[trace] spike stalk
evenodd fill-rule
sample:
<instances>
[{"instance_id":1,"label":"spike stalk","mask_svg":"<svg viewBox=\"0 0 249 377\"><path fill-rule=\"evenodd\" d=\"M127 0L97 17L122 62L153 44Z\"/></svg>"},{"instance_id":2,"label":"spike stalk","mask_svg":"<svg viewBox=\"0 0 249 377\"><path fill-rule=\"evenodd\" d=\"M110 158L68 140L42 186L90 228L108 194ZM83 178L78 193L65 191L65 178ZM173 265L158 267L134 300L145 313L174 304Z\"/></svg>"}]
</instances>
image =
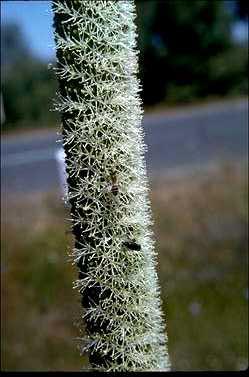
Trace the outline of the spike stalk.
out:
<instances>
[{"instance_id":1,"label":"spike stalk","mask_svg":"<svg viewBox=\"0 0 249 377\"><path fill-rule=\"evenodd\" d=\"M140 86L137 78L138 64L136 45L135 8L134 1L125 0L73 1L57 0L52 3L54 15L54 26L57 61L56 73L59 84L59 91L55 109L61 112L63 146L65 151L68 191L67 198L71 208L71 221L75 242L71 255L80 272L74 286L80 291L86 336L82 336L82 350L89 352L89 361L95 369L107 371L134 371L169 370L170 366L167 348L167 340L161 309L159 286L156 270L156 256L151 228L152 224L144 155L145 149L141 124L142 116L141 101L139 95Z\"/></svg>"}]
</instances>

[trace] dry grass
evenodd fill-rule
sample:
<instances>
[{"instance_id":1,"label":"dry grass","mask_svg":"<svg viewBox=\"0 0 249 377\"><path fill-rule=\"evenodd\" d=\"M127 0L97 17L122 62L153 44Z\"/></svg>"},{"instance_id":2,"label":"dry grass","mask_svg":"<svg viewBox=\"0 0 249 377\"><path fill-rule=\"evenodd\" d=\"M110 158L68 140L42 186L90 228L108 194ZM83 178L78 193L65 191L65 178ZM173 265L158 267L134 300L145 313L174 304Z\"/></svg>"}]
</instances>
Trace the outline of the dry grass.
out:
<instances>
[{"instance_id":1,"label":"dry grass","mask_svg":"<svg viewBox=\"0 0 249 377\"><path fill-rule=\"evenodd\" d=\"M234 169L229 166L210 175L190 179L183 182L180 179L155 185L152 196L155 218L155 236L158 241L159 259L159 271L165 310L168 320L169 349L174 369L179 370L232 370L245 369L248 365L248 259L247 255L248 241L248 226L247 192L248 186L245 173Z\"/></svg>"},{"instance_id":2,"label":"dry grass","mask_svg":"<svg viewBox=\"0 0 249 377\"><path fill-rule=\"evenodd\" d=\"M5 205L5 220L2 227L2 303L3 315L2 360L3 370L56 370L75 371L80 369L86 358L80 359L75 347L75 339L78 334L73 322L80 309L77 293L72 290L72 282L76 277L75 271L68 261L67 248L71 243L71 238L66 229L64 209L58 199L54 194L48 195L37 195L9 200Z\"/></svg>"},{"instance_id":3,"label":"dry grass","mask_svg":"<svg viewBox=\"0 0 249 377\"><path fill-rule=\"evenodd\" d=\"M163 307L167 318L170 356L174 370L232 370L245 369L248 364L248 325L247 320L248 306L247 243L247 184L245 173L229 167L216 173L196 177L161 180L153 183L151 195L155 224L154 228L159 254L159 262L158 269L162 291ZM72 242L64 219L66 213L56 194L46 195L23 196L18 198L9 198L2 205L2 369L9 371L79 370L86 366L86 358L79 356L74 339L79 334L73 323L80 310L78 293L72 290L72 282L76 276L76 272L67 259L66 247Z\"/></svg>"}]
</instances>

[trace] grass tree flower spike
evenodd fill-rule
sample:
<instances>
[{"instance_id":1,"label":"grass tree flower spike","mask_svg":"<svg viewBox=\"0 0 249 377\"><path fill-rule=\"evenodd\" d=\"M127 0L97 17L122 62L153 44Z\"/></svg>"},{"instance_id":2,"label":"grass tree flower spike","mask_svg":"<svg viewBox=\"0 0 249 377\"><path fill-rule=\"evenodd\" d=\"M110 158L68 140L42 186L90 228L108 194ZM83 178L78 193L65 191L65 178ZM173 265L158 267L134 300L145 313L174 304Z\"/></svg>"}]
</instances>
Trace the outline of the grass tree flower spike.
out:
<instances>
[{"instance_id":1,"label":"grass tree flower spike","mask_svg":"<svg viewBox=\"0 0 249 377\"><path fill-rule=\"evenodd\" d=\"M142 114L137 75L138 63L136 47L135 9L134 0L123 1L103 0L94 1L84 0L55 0L52 4L54 15L54 22L57 62L56 72L59 84L59 92L55 108L61 112L62 120L62 136L65 153L68 189L68 199L71 209L71 220L75 243L71 255L79 270L79 276L74 286L80 291L85 328L81 343L83 351L89 352L89 360L94 368L106 371L134 371L169 370L170 366L167 349L167 342L160 304L160 295L156 269L156 259L151 230L151 217L144 155L145 149L141 124Z\"/></svg>"}]
</instances>

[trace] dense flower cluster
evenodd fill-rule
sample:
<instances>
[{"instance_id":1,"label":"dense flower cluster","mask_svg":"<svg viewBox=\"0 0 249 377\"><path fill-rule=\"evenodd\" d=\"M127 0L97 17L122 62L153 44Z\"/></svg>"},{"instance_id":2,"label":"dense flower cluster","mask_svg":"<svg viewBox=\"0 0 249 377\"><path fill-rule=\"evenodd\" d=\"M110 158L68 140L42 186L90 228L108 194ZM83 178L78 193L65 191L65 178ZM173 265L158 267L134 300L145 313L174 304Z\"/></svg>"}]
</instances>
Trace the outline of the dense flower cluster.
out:
<instances>
[{"instance_id":1,"label":"dense flower cluster","mask_svg":"<svg viewBox=\"0 0 249 377\"><path fill-rule=\"evenodd\" d=\"M60 86L56 108L62 113L62 132L68 178L68 200L71 205L72 228L76 241L71 254L80 271L75 287L81 292L87 336L82 337L82 349L89 351L92 364L107 371L169 370L165 331L162 319L154 249L151 231L151 218L144 156L145 148L141 123L142 116L138 81L136 76L138 65L135 47L136 33L134 20L135 8L133 1L114 0L84 1L53 1L56 49L58 62L56 72Z\"/></svg>"}]
</instances>

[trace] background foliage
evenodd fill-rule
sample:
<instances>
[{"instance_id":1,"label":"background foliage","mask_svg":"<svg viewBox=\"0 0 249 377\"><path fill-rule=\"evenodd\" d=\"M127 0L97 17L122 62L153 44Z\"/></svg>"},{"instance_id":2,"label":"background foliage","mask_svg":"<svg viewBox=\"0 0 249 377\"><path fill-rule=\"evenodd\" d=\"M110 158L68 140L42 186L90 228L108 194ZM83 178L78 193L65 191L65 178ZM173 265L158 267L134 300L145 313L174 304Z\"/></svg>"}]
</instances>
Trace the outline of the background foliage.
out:
<instances>
[{"instance_id":1,"label":"background foliage","mask_svg":"<svg viewBox=\"0 0 249 377\"><path fill-rule=\"evenodd\" d=\"M185 103L211 97L219 97L247 94L247 69L248 63L247 46L235 43L232 37L232 26L235 21L248 18L248 7L244 0L237 1L161 0L145 1L137 0L138 47L139 51L140 77L143 89L142 95L145 106L152 105L159 103L169 104ZM50 126L58 119L58 115L50 111L57 84L53 73L45 63L33 56L17 25L1 23L2 89L6 119L6 127L11 128L19 126Z\"/></svg>"}]
</instances>

